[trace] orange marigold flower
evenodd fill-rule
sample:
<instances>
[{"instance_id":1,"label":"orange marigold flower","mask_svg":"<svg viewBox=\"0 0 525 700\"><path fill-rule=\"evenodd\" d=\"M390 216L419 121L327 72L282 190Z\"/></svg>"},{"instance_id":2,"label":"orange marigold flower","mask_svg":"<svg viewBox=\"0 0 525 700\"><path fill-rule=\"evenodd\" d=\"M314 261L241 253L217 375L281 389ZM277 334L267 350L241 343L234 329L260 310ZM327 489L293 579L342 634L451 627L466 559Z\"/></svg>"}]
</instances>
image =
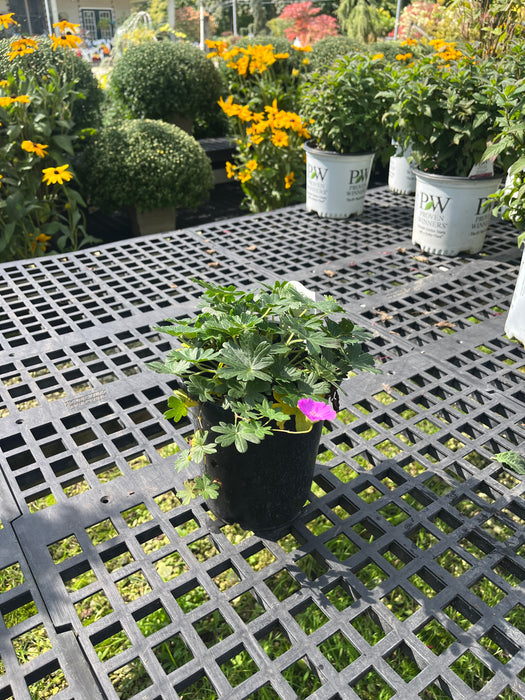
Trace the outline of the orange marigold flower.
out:
<instances>
[{"instance_id":1,"label":"orange marigold flower","mask_svg":"<svg viewBox=\"0 0 525 700\"><path fill-rule=\"evenodd\" d=\"M68 48L72 49L77 48L81 45L82 41L81 37L72 34L60 35L62 36L48 35L53 44L52 48L54 52L58 47Z\"/></svg>"},{"instance_id":2,"label":"orange marigold flower","mask_svg":"<svg viewBox=\"0 0 525 700\"><path fill-rule=\"evenodd\" d=\"M292 185L295 180L295 176L293 171L291 172L285 176L285 189L289 189Z\"/></svg>"},{"instance_id":3,"label":"orange marigold flower","mask_svg":"<svg viewBox=\"0 0 525 700\"><path fill-rule=\"evenodd\" d=\"M8 13L6 14L0 14L0 28L2 28L7 29L9 25L13 24L14 26L18 23L13 19L14 13Z\"/></svg>"},{"instance_id":4,"label":"orange marigold flower","mask_svg":"<svg viewBox=\"0 0 525 700\"><path fill-rule=\"evenodd\" d=\"M60 22L53 24L53 28L58 28L60 34L64 34L68 30L76 34L80 27L80 25L71 23L65 20L60 21Z\"/></svg>"},{"instance_id":5,"label":"orange marigold flower","mask_svg":"<svg viewBox=\"0 0 525 700\"><path fill-rule=\"evenodd\" d=\"M21 148L26 151L30 153L34 153L40 157L44 157L47 155L46 150L49 146L43 144L35 143L29 140L24 140L21 144Z\"/></svg>"},{"instance_id":6,"label":"orange marigold flower","mask_svg":"<svg viewBox=\"0 0 525 700\"><path fill-rule=\"evenodd\" d=\"M23 38L12 41L10 45L10 52L8 57L11 62L15 57L21 56L32 53L37 50L38 46L35 40L28 38Z\"/></svg>"},{"instance_id":7,"label":"orange marigold flower","mask_svg":"<svg viewBox=\"0 0 525 700\"><path fill-rule=\"evenodd\" d=\"M70 165L66 164L61 166L46 168L42 170L43 176L42 180L46 185L57 184L62 184L65 182L69 181L73 178L73 174L68 169Z\"/></svg>"}]
</instances>

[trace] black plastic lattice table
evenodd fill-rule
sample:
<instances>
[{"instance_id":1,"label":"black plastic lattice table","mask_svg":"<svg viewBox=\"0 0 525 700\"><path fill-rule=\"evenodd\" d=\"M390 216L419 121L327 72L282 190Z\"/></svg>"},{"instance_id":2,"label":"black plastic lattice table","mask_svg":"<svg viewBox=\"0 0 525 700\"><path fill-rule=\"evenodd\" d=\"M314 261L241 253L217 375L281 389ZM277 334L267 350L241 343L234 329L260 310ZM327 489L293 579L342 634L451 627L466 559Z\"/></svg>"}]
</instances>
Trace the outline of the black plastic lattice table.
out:
<instances>
[{"instance_id":1,"label":"black plastic lattice table","mask_svg":"<svg viewBox=\"0 0 525 700\"><path fill-rule=\"evenodd\" d=\"M60 675L57 698L81 700L124 697L156 700L183 697L191 688L208 686L203 698L283 698L309 697L327 700L364 697L361 681L369 677L387 698L525 699L525 618L523 598L525 574L525 486L523 478L492 459L493 453L522 448L525 437L525 351L502 332L520 262L513 228L494 218L482 255L451 258L423 254L410 243L412 200L381 188L370 192L362 218L342 221L321 219L299 206L94 248L79 253L1 265L0 270L0 519L0 579L12 582L0 591L0 699L41 698L43 683ZM145 363L165 355L170 343L152 329L160 320L193 312L200 290L193 277L247 287L278 279L296 279L320 293L332 293L345 307L350 318L374 333L368 347L384 372L380 375L360 375L347 382L337 419L325 425L311 498L287 536L273 542L213 521L202 500L184 507L174 495L185 477L175 474L170 456L192 430L188 421L173 425L162 419L173 380L145 370ZM23 650L35 634L45 641L40 654L26 661ZM232 684L230 671L242 653L247 670L245 680ZM139 673L142 688L131 697L123 684L126 674ZM285 653L273 655L261 644L273 636L285 642ZM141 580L142 594L129 599L124 583ZM149 635L143 631L151 616L164 621ZM113 654L101 658L98 649L114 639ZM474 680L460 671L465 662L477 671ZM329 649L346 649L346 660L338 661ZM203 625L217 630L217 639L202 634ZM174 652L169 664L159 650L169 647Z\"/></svg>"}]
</instances>

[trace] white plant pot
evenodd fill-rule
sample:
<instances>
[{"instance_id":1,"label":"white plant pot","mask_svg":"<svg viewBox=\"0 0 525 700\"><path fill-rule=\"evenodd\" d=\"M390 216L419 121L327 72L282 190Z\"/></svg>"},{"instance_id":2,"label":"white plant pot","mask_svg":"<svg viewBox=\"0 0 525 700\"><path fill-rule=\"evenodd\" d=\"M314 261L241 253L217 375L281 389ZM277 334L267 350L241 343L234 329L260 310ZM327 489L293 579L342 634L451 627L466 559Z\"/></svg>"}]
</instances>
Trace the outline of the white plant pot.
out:
<instances>
[{"instance_id":1,"label":"white plant pot","mask_svg":"<svg viewBox=\"0 0 525 700\"><path fill-rule=\"evenodd\" d=\"M521 264L510 308L509 309L505 326L505 332L507 336L518 340L525 345L525 247L524 249Z\"/></svg>"},{"instance_id":2,"label":"white plant pot","mask_svg":"<svg viewBox=\"0 0 525 700\"><path fill-rule=\"evenodd\" d=\"M462 252L471 253L478 253L482 248L492 213L492 204L485 205L490 195L497 191L501 180L500 176L473 179L465 177L452 177L430 174L415 170L416 184L412 242L419 245L423 251L451 256L457 255Z\"/></svg>"},{"instance_id":3,"label":"white plant pot","mask_svg":"<svg viewBox=\"0 0 525 700\"><path fill-rule=\"evenodd\" d=\"M320 217L335 218L347 218L352 215L358 215L362 213L374 157L374 153L358 154L340 154L335 152L321 151L307 144L303 145L306 155L306 210L316 212Z\"/></svg>"},{"instance_id":4,"label":"white plant pot","mask_svg":"<svg viewBox=\"0 0 525 700\"><path fill-rule=\"evenodd\" d=\"M408 159L412 150L410 146L404 151L399 145L394 143L396 150L395 154L390 158L389 165L388 186L391 191L398 194L414 194L416 187L416 178L414 172L415 166L413 162Z\"/></svg>"}]
</instances>

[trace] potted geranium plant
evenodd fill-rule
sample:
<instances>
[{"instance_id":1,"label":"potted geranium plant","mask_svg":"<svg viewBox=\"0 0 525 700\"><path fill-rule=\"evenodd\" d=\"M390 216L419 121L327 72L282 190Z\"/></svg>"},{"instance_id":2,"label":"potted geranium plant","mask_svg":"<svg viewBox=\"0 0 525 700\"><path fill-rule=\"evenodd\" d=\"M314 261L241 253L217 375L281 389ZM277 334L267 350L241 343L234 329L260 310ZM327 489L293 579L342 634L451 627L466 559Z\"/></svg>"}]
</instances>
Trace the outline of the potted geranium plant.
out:
<instances>
[{"instance_id":1,"label":"potted geranium plant","mask_svg":"<svg viewBox=\"0 0 525 700\"><path fill-rule=\"evenodd\" d=\"M203 460L205 472L194 480L185 482L186 489L178 494L188 501L193 495L204 495L213 513L226 522L235 522L252 531L269 532L284 526L298 514L306 501L310 489L323 419L334 419L338 391L351 370L374 370L372 357L363 351L361 343L369 336L345 317L333 320L331 314L342 314L344 309L330 297L315 302L292 283L277 282L258 291L245 292L234 287L215 286L200 281L205 289L197 316L164 324L156 329L177 338L181 345L169 352L165 361L148 363L154 371L176 375L182 384L169 399L166 417L178 420L191 408L195 415L195 430L189 447L181 453L175 464L178 470Z\"/></svg>"},{"instance_id":2,"label":"potted geranium plant","mask_svg":"<svg viewBox=\"0 0 525 700\"><path fill-rule=\"evenodd\" d=\"M213 177L211 164L203 149L194 138L176 126L157 120L125 120L112 126L102 128L89 138L78 166L79 176L89 203L109 213L123 209L128 209L135 234L147 234L175 229L176 208L191 208L199 205L213 185Z\"/></svg>"},{"instance_id":3,"label":"potted geranium plant","mask_svg":"<svg viewBox=\"0 0 525 700\"><path fill-rule=\"evenodd\" d=\"M384 87L384 64L381 53L375 56L354 53L337 58L328 72L315 72L303 86L300 97L301 115L307 122L312 139L304 145L306 153L307 210L332 218L345 218L353 214L360 214L363 209L365 195L375 154L387 145L387 133L382 121L385 103L379 94Z\"/></svg>"},{"instance_id":4,"label":"potted geranium plant","mask_svg":"<svg viewBox=\"0 0 525 700\"><path fill-rule=\"evenodd\" d=\"M463 55L450 45L438 44L444 51L437 51L435 56L423 58L407 66L384 94L390 105L384 120L403 147L411 147L411 156L416 166L416 192L414 216L413 242L418 243L424 251L453 255L463 252L477 253L482 247L491 214L490 206L486 206L487 199L498 187L500 177L495 177L490 162L483 163L482 158L488 142L494 134L496 109L487 89L487 83L496 73L495 65L489 60L479 63Z\"/></svg>"}]
</instances>

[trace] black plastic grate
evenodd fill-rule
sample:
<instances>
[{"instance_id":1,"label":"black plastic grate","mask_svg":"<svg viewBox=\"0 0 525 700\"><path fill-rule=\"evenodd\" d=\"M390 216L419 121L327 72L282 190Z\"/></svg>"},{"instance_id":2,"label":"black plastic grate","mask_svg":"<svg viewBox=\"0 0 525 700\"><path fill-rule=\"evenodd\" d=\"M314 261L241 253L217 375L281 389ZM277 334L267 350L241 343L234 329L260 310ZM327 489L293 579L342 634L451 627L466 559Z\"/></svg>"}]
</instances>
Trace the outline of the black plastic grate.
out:
<instances>
[{"instance_id":1,"label":"black plastic grate","mask_svg":"<svg viewBox=\"0 0 525 700\"><path fill-rule=\"evenodd\" d=\"M525 349L505 338L502 325L520 260L511 229L497 220L484 256L454 259L421 255L405 241L411 221L410 199L375 190L362 220L337 222L319 219L299 207L212 224L197 230L133 240L72 255L1 266L4 304L0 329L0 457L2 475L0 569L19 565L25 581L11 590L1 591L0 698L30 698L28 687L59 668L68 683L56 696L65 700L97 699L96 677L102 697L165 700L177 697L282 700L386 697L467 700L525 699L525 537L524 478L492 459L495 452L520 449L525 441ZM349 317L374 332L367 346L382 366L383 375L358 375L346 384L337 419L325 425L309 505L280 541L268 541L213 520L201 500L185 507L175 496L185 477L173 471L173 456L193 430L188 420L174 426L162 418L173 380L146 370L143 363L165 355L170 340L151 329L163 319L193 312L199 289L191 276L250 287L278 274L344 301ZM35 624L42 625L53 647L26 664L19 665L14 641ZM11 608L33 601L38 612L10 629L1 623Z\"/></svg>"}]
</instances>

